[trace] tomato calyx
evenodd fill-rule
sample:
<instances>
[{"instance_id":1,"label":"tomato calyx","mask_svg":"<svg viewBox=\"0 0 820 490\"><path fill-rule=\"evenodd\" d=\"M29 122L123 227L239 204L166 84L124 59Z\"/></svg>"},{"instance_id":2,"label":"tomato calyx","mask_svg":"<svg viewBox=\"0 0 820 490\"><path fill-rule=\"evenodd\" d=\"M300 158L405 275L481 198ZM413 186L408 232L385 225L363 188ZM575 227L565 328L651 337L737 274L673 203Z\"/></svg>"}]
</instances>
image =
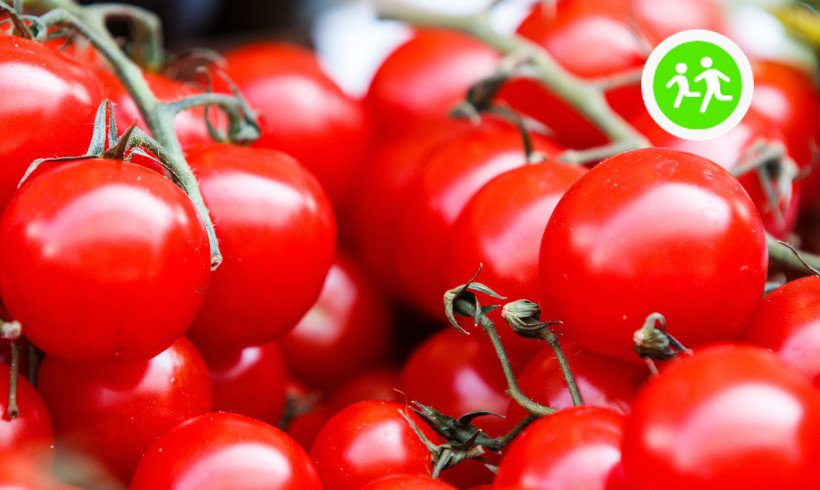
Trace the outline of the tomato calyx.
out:
<instances>
[{"instance_id":1,"label":"tomato calyx","mask_svg":"<svg viewBox=\"0 0 820 490\"><path fill-rule=\"evenodd\" d=\"M2 22L12 22L12 29L11 34L30 40L35 40L35 35L26 22L27 21L37 24L38 20L36 16L30 16L22 15L19 10L19 4L15 7L11 7L4 2L0 2L0 10L8 15L9 19Z\"/></svg>"},{"instance_id":2,"label":"tomato calyx","mask_svg":"<svg viewBox=\"0 0 820 490\"><path fill-rule=\"evenodd\" d=\"M654 363L655 360L666 361L674 358L681 353L692 355L691 351L685 347L676 339L666 331L666 321L663 315L659 313L651 313L645 320L643 325L640 329L636 330L633 336L633 342L634 348L640 357L646 361L653 375L657 376L658 371ZM661 328L656 328L657 324Z\"/></svg>"},{"instance_id":3,"label":"tomato calyx","mask_svg":"<svg viewBox=\"0 0 820 490\"><path fill-rule=\"evenodd\" d=\"M777 223L782 225L785 221L785 212L783 208L788 206L792 199L793 181L804 178L797 165L789 155L783 143L760 139L752 144L738 163L730 170L737 179L751 171L755 171L767 200L768 207L772 212Z\"/></svg>"}]
</instances>

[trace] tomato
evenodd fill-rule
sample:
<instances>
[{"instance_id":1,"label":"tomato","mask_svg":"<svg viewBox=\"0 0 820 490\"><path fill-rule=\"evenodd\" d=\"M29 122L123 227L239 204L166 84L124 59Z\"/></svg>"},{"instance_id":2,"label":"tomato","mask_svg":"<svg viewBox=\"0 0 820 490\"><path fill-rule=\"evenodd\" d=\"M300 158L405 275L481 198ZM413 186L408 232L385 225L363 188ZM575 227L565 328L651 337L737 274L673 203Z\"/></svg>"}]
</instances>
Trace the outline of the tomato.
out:
<instances>
[{"instance_id":1,"label":"tomato","mask_svg":"<svg viewBox=\"0 0 820 490\"><path fill-rule=\"evenodd\" d=\"M585 405L604 407L619 413L629 414L631 402L650 373L647 368L597 354L571 344L562 347ZM552 349L545 347L527 365L518 378L519 388L533 400L543 405L558 409L572 408L573 404L564 376ZM507 412L506 428L511 430L527 413L516 403L511 400Z\"/></svg>"},{"instance_id":2,"label":"tomato","mask_svg":"<svg viewBox=\"0 0 820 490\"><path fill-rule=\"evenodd\" d=\"M430 477L418 475L393 475L372 482L361 487L360 490L396 490L410 488L417 490L456 490L456 487Z\"/></svg>"},{"instance_id":3,"label":"tomato","mask_svg":"<svg viewBox=\"0 0 820 490\"><path fill-rule=\"evenodd\" d=\"M286 385L288 377L287 366L277 343L273 342L258 346L250 346L238 350L218 349L211 351L201 351L208 368L213 391L213 410L231 412L254 418L272 425L278 424L284 414L286 401L285 397Z\"/></svg>"},{"instance_id":4,"label":"tomato","mask_svg":"<svg viewBox=\"0 0 820 490\"><path fill-rule=\"evenodd\" d=\"M743 119L734 127L720 136L705 140L692 140L677 138L664 130L654 122L648 114L633 121L633 125L656 146L693 153L706 158L731 171L741 165L754 145L760 143L785 145L783 134L756 112L750 110ZM784 238L793 230L797 222L801 199L801 181L796 178L788 184L786 193L781 191L777 171L771 171L770 185L777 193L776 207L773 207L762 185L762 178L758 171L752 170L737 178L749 194L761 215L766 230L777 237ZM780 168L785 174L788 170L783 162ZM784 158L792 158L788 152Z\"/></svg>"},{"instance_id":5,"label":"tomato","mask_svg":"<svg viewBox=\"0 0 820 490\"><path fill-rule=\"evenodd\" d=\"M505 392L507 384L488 339L477 334L467 335L452 328L445 328L417 347L407 360L401 372L401 386L408 399L433 407L443 413L457 418L472 411L485 410L495 413L501 417L488 416L475 419L474 424L493 438L504 434L504 418L509 400Z\"/></svg>"},{"instance_id":6,"label":"tomato","mask_svg":"<svg viewBox=\"0 0 820 490\"><path fill-rule=\"evenodd\" d=\"M536 421L517 437L505 451L505 456L499 468L494 488L501 490L523 490L577 488L605 490L620 477L621 443L624 436L625 417L621 414L608 409L597 407L579 407L565 409Z\"/></svg>"},{"instance_id":7,"label":"tomato","mask_svg":"<svg viewBox=\"0 0 820 490\"><path fill-rule=\"evenodd\" d=\"M62 484L53 478L34 463L18 452L14 451L0 451L0 488L7 490L80 490L76 487Z\"/></svg>"},{"instance_id":8,"label":"tomato","mask_svg":"<svg viewBox=\"0 0 820 490\"><path fill-rule=\"evenodd\" d=\"M784 361L810 379L816 386L820 387L820 311L820 276L808 276L791 281L773 291L765 296L750 323L749 327L743 335L742 340L771 349Z\"/></svg>"},{"instance_id":9,"label":"tomato","mask_svg":"<svg viewBox=\"0 0 820 490\"><path fill-rule=\"evenodd\" d=\"M58 443L58 459L70 467L78 458L101 464L116 478L127 484L142 454L159 436L182 421L210 410L212 403L211 387L206 366L200 355L190 341L182 336L175 344L150 360L141 362L106 361L88 362L65 361L49 356L44 357L38 372L38 387L52 416ZM79 474L71 476L82 479L85 475Z\"/></svg>"},{"instance_id":10,"label":"tomato","mask_svg":"<svg viewBox=\"0 0 820 490\"><path fill-rule=\"evenodd\" d=\"M339 253L328 273L323 288L317 301L295 327L279 341L291 375L296 378L316 388L329 388L355 374L380 363L389 357L393 348L394 327L389 309L370 279L351 258Z\"/></svg>"},{"instance_id":11,"label":"tomato","mask_svg":"<svg viewBox=\"0 0 820 490\"><path fill-rule=\"evenodd\" d=\"M403 411L435 442L434 436L424 423L403 404L387 401L364 401L349 406L336 414L323 426L313 443L310 454L317 467L325 490L357 488L377 479L390 474L428 475L432 472L429 452L405 419L401 417L399 410Z\"/></svg>"},{"instance_id":12,"label":"tomato","mask_svg":"<svg viewBox=\"0 0 820 490\"><path fill-rule=\"evenodd\" d=\"M286 398L289 404L300 409L295 412L287 415L283 425L276 424L281 427L305 450L310 450L312 444L319 431L333 413L323 401L320 392L314 390L297 380L289 379L286 385Z\"/></svg>"},{"instance_id":13,"label":"tomato","mask_svg":"<svg viewBox=\"0 0 820 490\"><path fill-rule=\"evenodd\" d=\"M188 420L162 435L145 453L140 461L130 485L131 490L170 488L182 490L230 488L240 490L266 488L286 490L318 490L322 488L315 468L305 452L294 440L278 429L259 421L236 414L226 413L208 413Z\"/></svg>"},{"instance_id":14,"label":"tomato","mask_svg":"<svg viewBox=\"0 0 820 490\"><path fill-rule=\"evenodd\" d=\"M406 200L413 190L412 185L429 153L437 146L461 133L471 131L471 123L464 120L449 120L443 122L422 126L410 132L385 141L371 152L356 190L349 212L341 216L340 231L351 244L362 264L392 297L400 297L401 289L397 283L393 252L399 245L397 217L403 208Z\"/></svg>"},{"instance_id":15,"label":"tomato","mask_svg":"<svg viewBox=\"0 0 820 490\"><path fill-rule=\"evenodd\" d=\"M335 252L336 229L333 211L322 189L310 173L293 158L276 151L217 144L192 147L186 156L199 182L205 203L209 208L224 259L222 265L213 273L210 287L201 310L188 333L193 341L203 350L260 345L277 339L292 329L313 304L318 296Z\"/></svg>"},{"instance_id":16,"label":"tomato","mask_svg":"<svg viewBox=\"0 0 820 490\"><path fill-rule=\"evenodd\" d=\"M564 193L586 170L582 167L551 161L547 161L537 164L527 165L504 172L491 180L470 199L454 224L448 245L445 269L448 284L453 286L467 282L476 272L480 264L484 265L478 281L511 300L526 298L536 303L540 302L541 290L538 272L538 262L543 231L555 206ZM545 345L518 336L505 324L498 310L489 314L497 328L514 368L521 368ZM469 321L464 321L462 326L467 330Z\"/></svg>"},{"instance_id":17,"label":"tomato","mask_svg":"<svg viewBox=\"0 0 820 490\"><path fill-rule=\"evenodd\" d=\"M4 364L0 364L0 453L13 452L42 468L50 469L54 460L54 433L50 414L40 394L24 377L18 375L17 382L16 395L19 414L16 418L10 419L8 412L8 397L11 374L10 368Z\"/></svg>"},{"instance_id":18,"label":"tomato","mask_svg":"<svg viewBox=\"0 0 820 490\"><path fill-rule=\"evenodd\" d=\"M579 180L558 203L545 230L540 254L540 275L544 291L542 305L544 319L563 321L562 328L569 338L588 350L633 362L640 361L633 348L633 333L641 328L647 316L656 311L665 316L668 332L688 347L720 339L735 339L741 334L762 296L767 270L767 251L762 222L750 198L736 179L718 165L696 155L672 150L652 148L623 153L600 163Z\"/></svg>"},{"instance_id":19,"label":"tomato","mask_svg":"<svg viewBox=\"0 0 820 490\"><path fill-rule=\"evenodd\" d=\"M400 372L394 368L388 367L381 367L360 373L347 379L339 386L328 394L327 405L333 412L337 412L357 402L368 400L384 400L398 402L406 400L406 395L396 388L400 386Z\"/></svg>"},{"instance_id":20,"label":"tomato","mask_svg":"<svg viewBox=\"0 0 820 490\"><path fill-rule=\"evenodd\" d=\"M464 100L471 85L491 75L495 70L501 56L496 51L479 41L465 34L439 29L417 29L411 39L399 47L387 57L374 75L365 100L366 105L373 115L376 126L384 136L408 133L414 128L439 122L448 118L451 110Z\"/></svg>"},{"instance_id":21,"label":"tomato","mask_svg":"<svg viewBox=\"0 0 820 490\"><path fill-rule=\"evenodd\" d=\"M439 145L427 156L423 165L410 187L411 191L399 215L398 232L399 244L394 257L400 282L407 298L435 318L444 319L442 297L445 291L467 281L470 276L453 284L447 284L445 276L446 249L453 225L471 197L493 178L509 170L527 165L520 132L511 125L486 117L479 125L454 137ZM534 149L548 156L556 154L559 148L549 140L533 136Z\"/></svg>"},{"instance_id":22,"label":"tomato","mask_svg":"<svg viewBox=\"0 0 820 490\"><path fill-rule=\"evenodd\" d=\"M91 139L96 110L103 98L99 81L93 72L65 56L33 41L0 33L0 91L3 95L0 101L0 158L3 163L0 167L0 212L7 205L25 171L34 159L48 157L85 155Z\"/></svg>"},{"instance_id":23,"label":"tomato","mask_svg":"<svg viewBox=\"0 0 820 490\"><path fill-rule=\"evenodd\" d=\"M122 131L136 122L138 127L144 131L149 132L134 101L129 95L122 84L113 73L104 68L97 71L97 75L103 84L105 95L114 105L114 113L118 130ZM204 108L195 108L178 113L174 119L174 128L180 143L184 146L206 143L211 141L205 122L205 115ZM173 102L180 99L198 94L203 93L192 85L148 72L143 72L143 76L154 95L163 102ZM219 110L214 108L211 114Z\"/></svg>"},{"instance_id":24,"label":"tomato","mask_svg":"<svg viewBox=\"0 0 820 490\"><path fill-rule=\"evenodd\" d=\"M101 159L90 159L63 164L29 181L9 204L0 223L0 295L12 318L20 321L25 335L34 345L48 354L65 359L100 360L115 357L132 360L147 360L171 345L190 325L201 305L210 275L210 252L205 227L189 198L166 178L133 163Z\"/></svg>"},{"instance_id":25,"label":"tomato","mask_svg":"<svg viewBox=\"0 0 820 490\"><path fill-rule=\"evenodd\" d=\"M758 347L721 345L702 349L695 356L669 366L662 374L647 385L636 400L625 430L623 445L623 465L629 487L636 490L653 488L684 489L698 488L704 490L734 488L758 489L775 488L806 489L815 488L820 480L820 468L815 464L820 445L820 395L810 383L766 350Z\"/></svg>"},{"instance_id":26,"label":"tomato","mask_svg":"<svg viewBox=\"0 0 820 490\"><path fill-rule=\"evenodd\" d=\"M245 45L225 54L226 71L258 116L262 134L253 146L283 151L295 157L315 175L337 207L342 206L348 198L365 155L371 144L371 124L365 108L357 101L347 97L321 69L314 54L305 48L284 43L259 42Z\"/></svg>"}]
</instances>

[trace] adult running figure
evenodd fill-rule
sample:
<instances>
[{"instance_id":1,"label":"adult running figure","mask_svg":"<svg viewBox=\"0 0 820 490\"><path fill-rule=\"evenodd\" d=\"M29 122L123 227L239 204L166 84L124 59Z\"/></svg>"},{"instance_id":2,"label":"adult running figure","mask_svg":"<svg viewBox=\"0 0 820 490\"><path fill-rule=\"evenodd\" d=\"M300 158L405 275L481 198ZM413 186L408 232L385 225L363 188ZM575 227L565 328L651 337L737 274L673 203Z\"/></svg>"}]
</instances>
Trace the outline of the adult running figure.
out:
<instances>
[{"instance_id":1,"label":"adult running figure","mask_svg":"<svg viewBox=\"0 0 820 490\"><path fill-rule=\"evenodd\" d=\"M720 90L721 80L728 82L730 81L729 77L716 69L712 68L713 61L710 57L706 56L701 59L701 65L705 70L694 79L695 83L703 79L706 83L706 91L700 109L701 114L705 112L713 96L716 100L725 101L732 100L733 96L722 94Z\"/></svg>"}]
</instances>

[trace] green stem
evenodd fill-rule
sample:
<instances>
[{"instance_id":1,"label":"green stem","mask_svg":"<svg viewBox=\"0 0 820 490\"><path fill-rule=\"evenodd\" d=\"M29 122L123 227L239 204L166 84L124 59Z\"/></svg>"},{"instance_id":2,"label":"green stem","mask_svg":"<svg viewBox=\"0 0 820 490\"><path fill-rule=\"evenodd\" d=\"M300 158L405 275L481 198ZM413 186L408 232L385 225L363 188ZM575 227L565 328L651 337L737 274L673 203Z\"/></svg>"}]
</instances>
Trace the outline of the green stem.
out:
<instances>
[{"instance_id":1,"label":"green stem","mask_svg":"<svg viewBox=\"0 0 820 490\"><path fill-rule=\"evenodd\" d=\"M572 399L574 407L583 405L583 401L575 379L565 354L560 344L558 336L546 327L539 331L541 338L545 340L552 349L555 355L560 367Z\"/></svg>"},{"instance_id":2,"label":"green stem","mask_svg":"<svg viewBox=\"0 0 820 490\"><path fill-rule=\"evenodd\" d=\"M13 339L11 343L11 360L9 386L7 412L7 416L12 420L18 417L19 413L19 409L17 403L17 388L20 365L21 343L21 339Z\"/></svg>"},{"instance_id":3,"label":"green stem","mask_svg":"<svg viewBox=\"0 0 820 490\"><path fill-rule=\"evenodd\" d=\"M84 35L109 62L118 77L136 104L151 134L166 150L169 163L204 221L208 234L211 252L211 268L215 269L221 263L222 259L212 221L195 177L185 159L174 129L172 113L162 109L165 105L154 96L142 74L142 70L123 53L105 26L105 11L80 6L71 0L31 0L27 3L51 10L41 17L46 25L64 25L72 27Z\"/></svg>"},{"instance_id":4,"label":"green stem","mask_svg":"<svg viewBox=\"0 0 820 490\"><path fill-rule=\"evenodd\" d=\"M470 35L493 47L503 54L527 59L536 79L542 83L551 91L573 106L600 129L611 141L619 143L622 148L631 149L648 147L650 142L610 107L599 84L582 79L567 71L542 47L520 36L506 37L496 32L490 24L488 11L468 16L453 16L434 13L414 8L393 0L375 0L377 11L381 18L403 21L413 24L461 31Z\"/></svg>"},{"instance_id":5,"label":"green stem","mask_svg":"<svg viewBox=\"0 0 820 490\"><path fill-rule=\"evenodd\" d=\"M131 31L131 39L129 45L129 54L143 69L153 72L159 71L164 65L163 39L161 21L157 15L141 7L117 3L103 3L86 6L86 10L92 12L92 15L100 17L104 23L109 18L123 19L129 23Z\"/></svg>"},{"instance_id":6,"label":"green stem","mask_svg":"<svg viewBox=\"0 0 820 490\"><path fill-rule=\"evenodd\" d=\"M486 315L480 315L480 325L490 338L492 344L501 365L508 387L507 393L526 411L536 417L549 415L557 411L556 409L544 406L530 399L521 391L514 373L499 336L493 323ZM470 302L462 298L456 298L455 301L459 303L458 306L459 311L463 312L470 316L474 316L476 311L475 306Z\"/></svg>"},{"instance_id":7,"label":"green stem","mask_svg":"<svg viewBox=\"0 0 820 490\"><path fill-rule=\"evenodd\" d=\"M804 271L810 274L815 274L817 270L820 270L820 255L798 250L791 246L779 240L766 232L766 240L769 258L788 266L797 271Z\"/></svg>"},{"instance_id":8,"label":"green stem","mask_svg":"<svg viewBox=\"0 0 820 490\"><path fill-rule=\"evenodd\" d=\"M497 438L493 439L491 443L485 444L484 447L494 450L499 451L504 448L527 427L533 422L539 418L529 412L516 426L507 433Z\"/></svg>"}]
</instances>

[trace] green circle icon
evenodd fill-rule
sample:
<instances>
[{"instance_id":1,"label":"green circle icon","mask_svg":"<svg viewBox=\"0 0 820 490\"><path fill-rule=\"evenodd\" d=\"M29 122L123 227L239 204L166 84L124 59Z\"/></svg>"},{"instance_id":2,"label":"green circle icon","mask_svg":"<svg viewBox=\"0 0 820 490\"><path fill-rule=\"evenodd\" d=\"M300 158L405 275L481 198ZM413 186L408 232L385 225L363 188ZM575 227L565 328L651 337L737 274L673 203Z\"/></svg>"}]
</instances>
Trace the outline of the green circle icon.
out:
<instances>
[{"instance_id":1,"label":"green circle icon","mask_svg":"<svg viewBox=\"0 0 820 490\"><path fill-rule=\"evenodd\" d=\"M724 133L736 125L749 109L753 90L753 77L748 60L739 48L727 38L712 31L700 30L690 30L678 33L664 40L651 54L643 71L642 88L644 101L653 119L667 131L681 138L694 139L709 139Z\"/></svg>"}]
</instances>

